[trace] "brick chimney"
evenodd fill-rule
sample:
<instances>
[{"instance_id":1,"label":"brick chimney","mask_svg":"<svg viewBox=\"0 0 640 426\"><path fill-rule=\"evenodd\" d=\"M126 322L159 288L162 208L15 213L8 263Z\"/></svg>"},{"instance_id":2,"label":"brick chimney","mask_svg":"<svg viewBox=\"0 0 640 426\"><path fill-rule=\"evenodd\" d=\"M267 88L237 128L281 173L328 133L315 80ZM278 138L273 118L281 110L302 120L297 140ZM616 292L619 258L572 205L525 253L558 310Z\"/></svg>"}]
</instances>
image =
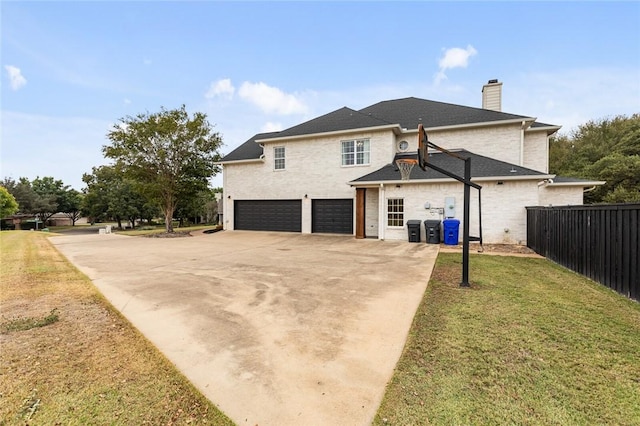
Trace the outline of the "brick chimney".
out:
<instances>
[{"instance_id":1,"label":"brick chimney","mask_svg":"<svg viewBox=\"0 0 640 426\"><path fill-rule=\"evenodd\" d=\"M483 86L482 93L482 108L501 112L502 83L496 79L488 80L488 83Z\"/></svg>"}]
</instances>

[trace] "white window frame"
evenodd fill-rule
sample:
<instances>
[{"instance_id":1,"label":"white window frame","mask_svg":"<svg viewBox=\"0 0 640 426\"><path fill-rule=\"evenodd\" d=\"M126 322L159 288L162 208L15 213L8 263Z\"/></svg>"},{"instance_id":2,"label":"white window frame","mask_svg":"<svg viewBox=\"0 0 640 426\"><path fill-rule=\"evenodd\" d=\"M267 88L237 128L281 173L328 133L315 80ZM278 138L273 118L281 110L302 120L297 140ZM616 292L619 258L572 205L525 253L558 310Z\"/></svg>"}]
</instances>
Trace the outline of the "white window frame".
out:
<instances>
[{"instance_id":1,"label":"white window frame","mask_svg":"<svg viewBox=\"0 0 640 426\"><path fill-rule=\"evenodd\" d=\"M369 139L354 139L352 140L347 140L341 141L341 164L343 167L362 166L370 165L371 149Z\"/></svg>"},{"instance_id":2,"label":"white window frame","mask_svg":"<svg viewBox=\"0 0 640 426\"><path fill-rule=\"evenodd\" d=\"M387 227L394 228L400 228L404 227L404 198L387 198L387 217L386 219Z\"/></svg>"},{"instance_id":3,"label":"white window frame","mask_svg":"<svg viewBox=\"0 0 640 426\"><path fill-rule=\"evenodd\" d=\"M284 146L276 146L273 148L274 158L274 170L278 171L281 170L285 170L286 168L286 151Z\"/></svg>"}]
</instances>

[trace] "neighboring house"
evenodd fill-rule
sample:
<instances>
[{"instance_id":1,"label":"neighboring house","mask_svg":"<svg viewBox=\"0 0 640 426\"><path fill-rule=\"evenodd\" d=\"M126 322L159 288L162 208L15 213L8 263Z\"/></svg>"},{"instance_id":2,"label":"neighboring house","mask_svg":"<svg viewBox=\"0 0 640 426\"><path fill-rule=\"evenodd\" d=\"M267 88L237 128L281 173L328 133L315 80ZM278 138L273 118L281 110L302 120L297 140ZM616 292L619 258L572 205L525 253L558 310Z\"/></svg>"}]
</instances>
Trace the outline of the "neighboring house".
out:
<instances>
[{"instance_id":1,"label":"neighboring house","mask_svg":"<svg viewBox=\"0 0 640 426\"><path fill-rule=\"evenodd\" d=\"M287 231L307 233L337 233L383 239L407 240L407 220L442 219L449 216L463 220L463 184L431 169L424 171L414 166L409 181L403 181L394 163L396 155L417 152L417 125L423 124L432 143L471 158L472 180L481 186L483 236L486 243L524 243L526 239L526 206L570 204L583 204L583 190L604 183L583 180L560 178L548 173L549 138L561 127L537 122L536 118L500 112L502 83L493 80L483 87L483 109L425 100L414 97L380 102L358 111L345 107L282 131L256 135L222 158L223 176L224 229ZM442 153L432 152L428 161L462 176L465 162ZM478 235L478 191L471 189L471 235ZM425 230L422 226L421 241L425 241Z\"/></svg>"},{"instance_id":2,"label":"neighboring house","mask_svg":"<svg viewBox=\"0 0 640 426\"><path fill-rule=\"evenodd\" d=\"M36 227L36 215L30 214L17 214L6 218L2 218L2 229L30 229ZM39 229L49 226L67 226L72 225L72 222L66 213L55 213L44 223L40 220L37 221ZM76 225L87 224L88 222L86 217L76 219Z\"/></svg>"}]
</instances>

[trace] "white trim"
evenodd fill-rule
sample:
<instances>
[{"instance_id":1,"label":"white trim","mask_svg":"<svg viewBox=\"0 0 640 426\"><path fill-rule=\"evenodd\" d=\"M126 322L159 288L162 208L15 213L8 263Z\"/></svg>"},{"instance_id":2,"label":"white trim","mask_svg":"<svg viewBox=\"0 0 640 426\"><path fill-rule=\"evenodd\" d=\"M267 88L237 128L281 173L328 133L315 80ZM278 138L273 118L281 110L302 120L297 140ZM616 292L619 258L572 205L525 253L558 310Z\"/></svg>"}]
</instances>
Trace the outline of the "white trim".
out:
<instances>
[{"instance_id":1,"label":"white trim","mask_svg":"<svg viewBox=\"0 0 640 426\"><path fill-rule=\"evenodd\" d=\"M282 171L286 170L286 147L283 145L273 146L273 170L276 171ZM283 156L281 157L277 157L276 155L276 151L281 148ZM284 166L280 168L276 167L278 160L282 160L282 164Z\"/></svg>"},{"instance_id":2,"label":"white trim","mask_svg":"<svg viewBox=\"0 0 640 426\"><path fill-rule=\"evenodd\" d=\"M291 141L303 139L307 139L316 137L351 134L367 132L396 129L400 131L402 130L398 124L392 124L394 125L389 125L369 127L358 128L335 131L315 133L310 133L299 135L280 137L265 139L258 139L254 141L257 143L274 143L284 141Z\"/></svg>"},{"instance_id":3,"label":"white trim","mask_svg":"<svg viewBox=\"0 0 640 426\"><path fill-rule=\"evenodd\" d=\"M264 155L261 155L260 158L245 159L239 160L230 160L224 161L214 162L214 165L236 164L249 163L260 162L264 162Z\"/></svg>"},{"instance_id":4,"label":"white trim","mask_svg":"<svg viewBox=\"0 0 640 426\"><path fill-rule=\"evenodd\" d=\"M531 126L524 131L528 132L534 132L545 131L548 133L548 137L549 136L558 131L562 128L562 126L556 125L548 125L550 126L542 127L537 127L533 128Z\"/></svg>"},{"instance_id":5,"label":"white trim","mask_svg":"<svg viewBox=\"0 0 640 426\"><path fill-rule=\"evenodd\" d=\"M424 127L424 131L436 131L458 129L470 128L479 127L489 127L499 125L518 124L520 125L524 122L529 122L529 127L538 119L534 117L523 117L525 118L520 118L505 120L488 121L482 122L472 123L453 125L433 127ZM416 129L406 130L408 129L403 129L403 134L417 134L418 130Z\"/></svg>"},{"instance_id":6,"label":"white trim","mask_svg":"<svg viewBox=\"0 0 640 426\"><path fill-rule=\"evenodd\" d=\"M607 181L594 181L572 182L553 182L545 181L544 184L545 186L556 187L556 186L561 187L571 187L573 186L578 187L582 187L597 186L604 185Z\"/></svg>"},{"instance_id":7,"label":"white trim","mask_svg":"<svg viewBox=\"0 0 640 426\"><path fill-rule=\"evenodd\" d=\"M341 167L354 167L371 166L371 143L370 138L356 138L354 139L348 139L340 141L340 159ZM361 151L360 154L367 154L368 161L366 162L358 163L358 155L359 153L357 149L358 145L358 142L367 143L367 151ZM345 154L353 154L353 164L344 164ZM345 143L352 143L353 147L353 151L345 152L344 149Z\"/></svg>"},{"instance_id":8,"label":"white trim","mask_svg":"<svg viewBox=\"0 0 640 426\"><path fill-rule=\"evenodd\" d=\"M378 202L378 240L385 240L386 220L386 205L385 200L386 198L385 193L386 191L384 183L379 183Z\"/></svg>"},{"instance_id":9,"label":"white trim","mask_svg":"<svg viewBox=\"0 0 640 426\"><path fill-rule=\"evenodd\" d=\"M437 179L422 179L400 180L369 181L363 182L357 182L353 181L346 183L352 187L368 187L380 185L389 185L424 184L451 183L460 182L452 178L439 178ZM519 176L493 176L473 178L470 180L473 182L496 181L516 181L539 180L551 179L556 175L521 175Z\"/></svg>"},{"instance_id":10,"label":"white trim","mask_svg":"<svg viewBox=\"0 0 640 426\"><path fill-rule=\"evenodd\" d=\"M392 197L387 197L385 201L385 214L384 218L385 226L390 229L403 229L405 225L405 208L404 204L405 198L400 196L394 196ZM396 212L389 212L389 201L394 200L398 201L399 200L403 201L402 202L402 213ZM401 219L402 225L389 225L389 214L401 214L402 218ZM392 220L398 220L397 218Z\"/></svg>"}]
</instances>

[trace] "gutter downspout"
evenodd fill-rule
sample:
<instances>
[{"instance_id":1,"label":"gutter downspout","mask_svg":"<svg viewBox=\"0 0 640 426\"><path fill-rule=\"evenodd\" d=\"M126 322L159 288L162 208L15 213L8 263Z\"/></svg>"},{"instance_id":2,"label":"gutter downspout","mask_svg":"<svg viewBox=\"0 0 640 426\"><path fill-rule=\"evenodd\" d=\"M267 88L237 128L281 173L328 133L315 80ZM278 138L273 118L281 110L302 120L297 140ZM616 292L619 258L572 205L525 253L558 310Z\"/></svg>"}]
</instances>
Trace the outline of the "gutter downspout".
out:
<instances>
[{"instance_id":1,"label":"gutter downspout","mask_svg":"<svg viewBox=\"0 0 640 426\"><path fill-rule=\"evenodd\" d=\"M386 226L385 213L385 202L384 204L385 196L385 190L384 183L380 183L379 198L378 206L379 208L378 217L379 215L378 226L378 240L385 240L385 230Z\"/></svg>"},{"instance_id":2,"label":"gutter downspout","mask_svg":"<svg viewBox=\"0 0 640 426\"><path fill-rule=\"evenodd\" d=\"M521 124L520 148L520 166L524 167L524 133L526 121L523 120Z\"/></svg>"}]
</instances>

